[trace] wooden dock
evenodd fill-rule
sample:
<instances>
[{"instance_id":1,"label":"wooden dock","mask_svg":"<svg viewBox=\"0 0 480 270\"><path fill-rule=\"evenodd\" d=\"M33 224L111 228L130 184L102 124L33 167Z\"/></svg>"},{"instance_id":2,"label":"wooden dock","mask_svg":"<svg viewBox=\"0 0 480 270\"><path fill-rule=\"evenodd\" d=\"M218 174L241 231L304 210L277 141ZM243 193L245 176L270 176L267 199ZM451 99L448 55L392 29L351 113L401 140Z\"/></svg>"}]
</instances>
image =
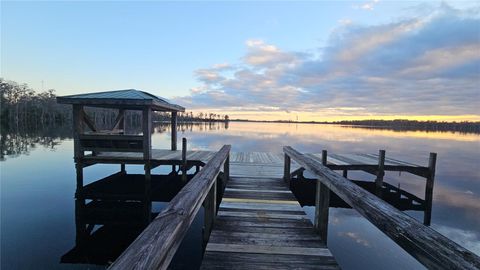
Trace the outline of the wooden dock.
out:
<instances>
[{"instance_id":1,"label":"wooden dock","mask_svg":"<svg viewBox=\"0 0 480 270\"><path fill-rule=\"evenodd\" d=\"M326 245L324 240L314 231L313 226L295 197L282 179L283 170L282 155L267 153L232 153L230 163L230 179L227 184L205 252L201 269L339 269L338 265Z\"/></svg>"}]
</instances>

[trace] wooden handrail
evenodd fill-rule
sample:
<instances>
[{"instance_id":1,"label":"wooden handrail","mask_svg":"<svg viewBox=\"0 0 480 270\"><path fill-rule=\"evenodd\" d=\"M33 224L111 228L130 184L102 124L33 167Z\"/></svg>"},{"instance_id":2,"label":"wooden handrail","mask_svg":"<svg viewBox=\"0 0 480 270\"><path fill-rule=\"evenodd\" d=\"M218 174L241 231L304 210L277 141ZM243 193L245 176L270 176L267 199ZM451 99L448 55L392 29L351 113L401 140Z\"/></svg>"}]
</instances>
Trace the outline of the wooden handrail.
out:
<instances>
[{"instance_id":1,"label":"wooden handrail","mask_svg":"<svg viewBox=\"0 0 480 270\"><path fill-rule=\"evenodd\" d=\"M215 186L215 182L223 164L228 161L231 145L224 145L213 157L170 202L167 206L147 227L136 239L115 261L108 269L167 269L174 254L182 241L201 206L211 189Z\"/></svg>"},{"instance_id":2,"label":"wooden handrail","mask_svg":"<svg viewBox=\"0 0 480 270\"><path fill-rule=\"evenodd\" d=\"M389 237L426 267L432 269L480 269L480 257L447 238L429 227L425 226L415 219L403 213L380 199L369 192L356 185L339 174L329 169L321 163L307 156L302 154L289 146L284 146L283 151L288 159L292 159L303 167L319 177L318 181L332 191Z\"/></svg>"}]
</instances>

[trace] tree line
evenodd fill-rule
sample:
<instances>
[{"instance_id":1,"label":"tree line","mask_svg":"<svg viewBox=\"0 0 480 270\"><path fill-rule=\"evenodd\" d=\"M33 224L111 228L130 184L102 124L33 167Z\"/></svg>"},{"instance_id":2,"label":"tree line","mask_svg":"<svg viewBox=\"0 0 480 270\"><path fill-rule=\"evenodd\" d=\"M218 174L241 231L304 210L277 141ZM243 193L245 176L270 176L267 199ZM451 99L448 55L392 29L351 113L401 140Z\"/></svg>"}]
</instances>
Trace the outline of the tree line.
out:
<instances>
[{"instance_id":1,"label":"tree line","mask_svg":"<svg viewBox=\"0 0 480 270\"><path fill-rule=\"evenodd\" d=\"M396 130L400 130L435 131L448 131L470 133L480 133L480 122L471 122L467 121L457 122L429 121L406 120L404 119L397 119L395 120L363 120L341 121L333 122L333 124L347 125L352 126L356 126L370 128L379 128Z\"/></svg>"},{"instance_id":2,"label":"tree line","mask_svg":"<svg viewBox=\"0 0 480 270\"><path fill-rule=\"evenodd\" d=\"M56 103L56 94L54 89L49 89L38 93L26 84L21 84L0 78L0 121L2 129L40 128L44 127L71 124L72 120L72 111L71 106L63 104ZM200 112L196 114L190 112L178 112L178 122L206 122L229 121L228 115L205 112ZM87 113L100 128L112 125L116 118L117 114L116 110L89 107L91 108L86 108ZM127 123L138 126L141 122L141 112L135 111L127 111L126 116ZM172 114L163 112L155 112L152 117L154 121L169 121Z\"/></svg>"}]
</instances>

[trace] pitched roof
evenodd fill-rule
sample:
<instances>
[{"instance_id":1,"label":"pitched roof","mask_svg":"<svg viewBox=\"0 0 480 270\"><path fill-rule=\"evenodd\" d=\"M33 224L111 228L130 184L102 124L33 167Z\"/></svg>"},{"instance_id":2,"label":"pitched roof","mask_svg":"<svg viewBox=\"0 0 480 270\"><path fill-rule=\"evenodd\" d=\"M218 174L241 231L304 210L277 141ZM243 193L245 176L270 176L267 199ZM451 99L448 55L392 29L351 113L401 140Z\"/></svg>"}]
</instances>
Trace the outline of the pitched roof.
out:
<instances>
[{"instance_id":1,"label":"pitched roof","mask_svg":"<svg viewBox=\"0 0 480 270\"><path fill-rule=\"evenodd\" d=\"M171 103L164 99L146 92L134 89L128 89L124 90L119 90L81 94L57 97L57 102L65 104L75 104L91 106L115 107L124 108L139 108L149 106L154 110L171 111L185 111L184 107Z\"/></svg>"}]
</instances>

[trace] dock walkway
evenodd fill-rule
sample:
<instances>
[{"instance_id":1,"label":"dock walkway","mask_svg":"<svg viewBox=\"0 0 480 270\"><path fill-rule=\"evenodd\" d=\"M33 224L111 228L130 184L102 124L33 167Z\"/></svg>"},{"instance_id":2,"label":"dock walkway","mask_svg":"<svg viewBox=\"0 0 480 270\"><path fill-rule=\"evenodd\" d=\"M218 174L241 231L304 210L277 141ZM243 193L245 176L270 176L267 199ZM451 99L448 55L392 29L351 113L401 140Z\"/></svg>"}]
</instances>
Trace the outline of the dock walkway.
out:
<instances>
[{"instance_id":1,"label":"dock walkway","mask_svg":"<svg viewBox=\"0 0 480 270\"><path fill-rule=\"evenodd\" d=\"M339 268L333 256L318 234L314 232L313 225L290 190L282 180L283 168L281 155L268 153L232 153L230 159L230 179L227 184L206 249L201 269L335 269Z\"/></svg>"}]
</instances>

